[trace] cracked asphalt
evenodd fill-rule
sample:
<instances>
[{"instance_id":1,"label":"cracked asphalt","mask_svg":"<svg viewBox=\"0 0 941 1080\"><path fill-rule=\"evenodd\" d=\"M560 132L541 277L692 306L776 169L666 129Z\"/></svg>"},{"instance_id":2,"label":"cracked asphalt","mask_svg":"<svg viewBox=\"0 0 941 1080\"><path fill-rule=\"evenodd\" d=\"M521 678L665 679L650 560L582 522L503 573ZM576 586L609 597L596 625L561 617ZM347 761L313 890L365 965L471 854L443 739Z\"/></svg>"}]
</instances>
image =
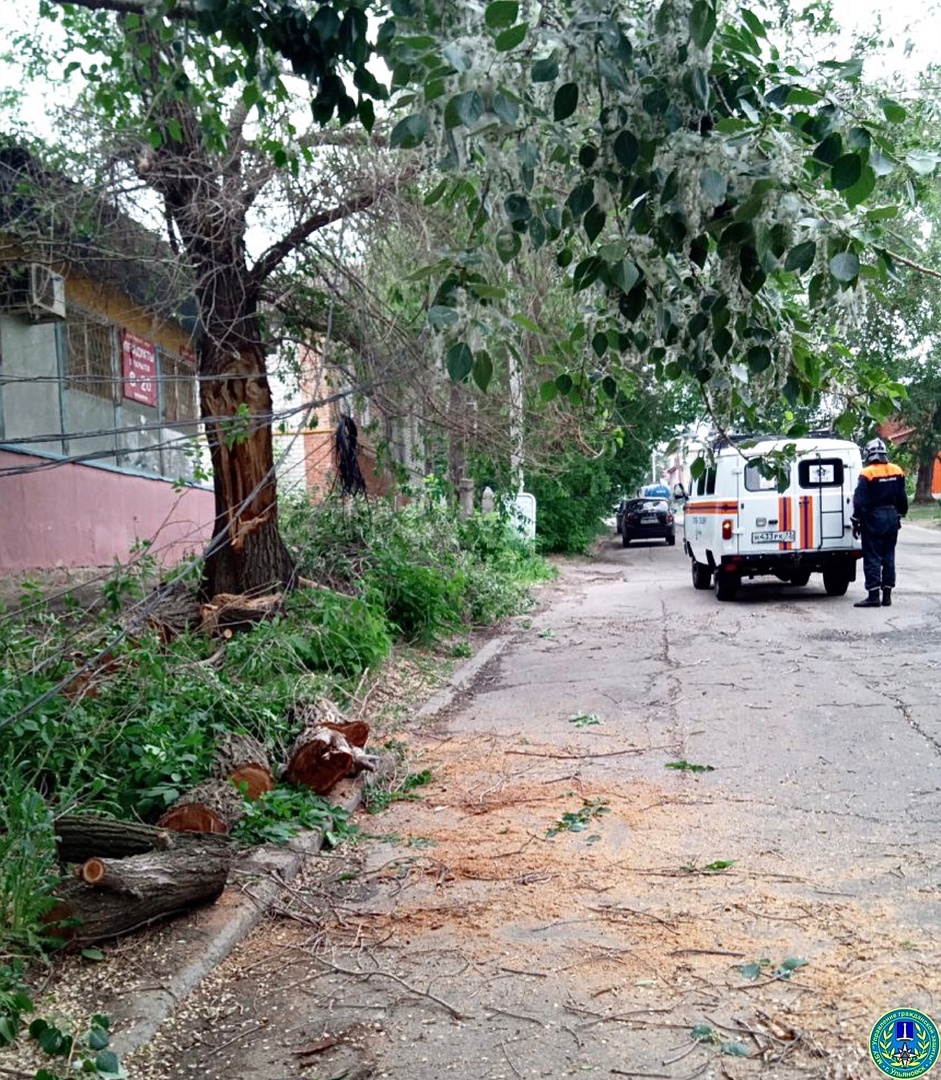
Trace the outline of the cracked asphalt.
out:
<instances>
[{"instance_id":1,"label":"cracked asphalt","mask_svg":"<svg viewBox=\"0 0 941 1080\"><path fill-rule=\"evenodd\" d=\"M569 1076L859 1078L878 1075L865 1053L869 1031L882 1013L905 1003L941 1020L941 532L907 526L901 534L895 604L890 609L854 610L861 582L844 598L828 598L817 576L804 588L749 582L733 604L693 590L681 548L607 541L595 558L566 562L537 615L513 623L504 648L448 708L406 727L415 769L429 769L433 782L361 826L370 835L323 879L295 886L288 901L214 974L139 1060L148 1078L193 1075L219 1080L398 1077L414 1080Z\"/></svg>"}]
</instances>

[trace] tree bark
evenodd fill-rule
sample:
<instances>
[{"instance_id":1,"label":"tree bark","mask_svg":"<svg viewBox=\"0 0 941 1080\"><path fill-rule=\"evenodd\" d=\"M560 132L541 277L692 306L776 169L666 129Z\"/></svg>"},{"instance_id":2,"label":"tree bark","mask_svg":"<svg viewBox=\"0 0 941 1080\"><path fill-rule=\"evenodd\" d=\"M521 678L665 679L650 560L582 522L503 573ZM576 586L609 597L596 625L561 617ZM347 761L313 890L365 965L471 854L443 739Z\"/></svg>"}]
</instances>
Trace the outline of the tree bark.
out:
<instances>
[{"instance_id":1,"label":"tree bark","mask_svg":"<svg viewBox=\"0 0 941 1080\"><path fill-rule=\"evenodd\" d=\"M201 783L182 795L158 820L157 827L184 832L213 833L228 833L245 813L242 796L228 780L212 779Z\"/></svg>"},{"instance_id":2,"label":"tree bark","mask_svg":"<svg viewBox=\"0 0 941 1080\"><path fill-rule=\"evenodd\" d=\"M216 899L225 887L233 855L231 846L210 838L202 838L202 842L183 849L144 853L122 859L92 858L79 867L75 878L62 880L55 893L57 903L46 920L54 926L68 919L71 925L54 928L55 935L67 939L74 948L117 936L145 925L157 919Z\"/></svg>"},{"instance_id":3,"label":"tree bark","mask_svg":"<svg viewBox=\"0 0 941 1080\"><path fill-rule=\"evenodd\" d=\"M919 462L917 472L914 496L914 502L919 503L932 503L931 487L934 461L927 462Z\"/></svg>"},{"instance_id":4,"label":"tree bark","mask_svg":"<svg viewBox=\"0 0 941 1080\"><path fill-rule=\"evenodd\" d=\"M62 815L54 821L58 861L68 863L81 862L96 855L119 858L155 850L165 850L174 845L173 834L165 830L142 824L119 821L93 815Z\"/></svg>"},{"instance_id":5,"label":"tree bark","mask_svg":"<svg viewBox=\"0 0 941 1080\"><path fill-rule=\"evenodd\" d=\"M238 788L245 784L245 797L253 801L265 792L273 790L275 782L265 749L257 740L250 736L241 734L227 733L221 741L216 754L213 771L217 777L229 781Z\"/></svg>"},{"instance_id":6,"label":"tree bark","mask_svg":"<svg viewBox=\"0 0 941 1080\"><path fill-rule=\"evenodd\" d=\"M321 697L314 700L301 703L293 707L291 719L299 721L304 728L314 729L320 727L324 727L337 731L342 734L349 744L361 749L365 747L371 729L366 722L349 720L336 704L326 697Z\"/></svg>"}]
</instances>

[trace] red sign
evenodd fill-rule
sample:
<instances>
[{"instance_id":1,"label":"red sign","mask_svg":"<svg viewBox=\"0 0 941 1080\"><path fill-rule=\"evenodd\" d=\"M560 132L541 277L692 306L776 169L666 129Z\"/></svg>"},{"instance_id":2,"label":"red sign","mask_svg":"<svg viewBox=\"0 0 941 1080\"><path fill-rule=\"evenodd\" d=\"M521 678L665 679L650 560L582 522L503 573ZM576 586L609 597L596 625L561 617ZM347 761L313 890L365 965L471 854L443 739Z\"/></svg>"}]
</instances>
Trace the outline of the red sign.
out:
<instances>
[{"instance_id":1,"label":"red sign","mask_svg":"<svg viewBox=\"0 0 941 1080\"><path fill-rule=\"evenodd\" d=\"M155 407L158 401L156 345L126 330L122 330L122 356L124 384L123 389L123 397L147 406Z\"/></svg>"}]
</instances>

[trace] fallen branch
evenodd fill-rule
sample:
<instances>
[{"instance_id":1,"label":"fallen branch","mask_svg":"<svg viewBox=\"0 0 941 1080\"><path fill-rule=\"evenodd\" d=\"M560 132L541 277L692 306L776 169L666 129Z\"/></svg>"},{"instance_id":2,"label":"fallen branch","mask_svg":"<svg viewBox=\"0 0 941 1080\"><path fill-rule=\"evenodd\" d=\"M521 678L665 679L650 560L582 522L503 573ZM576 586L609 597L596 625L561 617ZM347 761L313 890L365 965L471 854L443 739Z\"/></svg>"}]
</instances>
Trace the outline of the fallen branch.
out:
<instances>
[{"instance_id":1,"label":"fallen branch","mask_svg":"<svg viewBox=\"0 0 941 1080\"><path fill-rule=\"evenodd\" d=\"M419 990L408 983L403 979L393 973L379 969L369 972L344 968L320 957L316 957L317 961L336 973L358 978L368 979L375 975L387 978L397 983L407 991L417 996L426 998L441 1006L456 1020L463 1020L470 1019L468 1015L463 1013L445 1000L429 992Z\"/></svg>"}]
</instances>

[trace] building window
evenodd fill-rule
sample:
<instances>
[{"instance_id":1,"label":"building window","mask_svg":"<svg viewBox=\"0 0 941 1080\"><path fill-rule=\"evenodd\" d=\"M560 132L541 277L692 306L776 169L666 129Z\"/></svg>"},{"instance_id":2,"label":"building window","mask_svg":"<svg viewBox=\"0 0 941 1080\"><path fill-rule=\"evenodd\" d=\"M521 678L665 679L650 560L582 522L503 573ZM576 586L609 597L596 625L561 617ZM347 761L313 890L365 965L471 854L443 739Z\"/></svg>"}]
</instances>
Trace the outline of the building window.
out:
<instances>
[{"instance_id":1,"label":"building window","mask_svg":"<svg viewBox=\"0 0 941 1080\"><path fill-rule=\"evenodd\" d=\"M67 337L66 384L68 389L82 392L113 402L119 401L119 383L114 366L114 329L110 323L83 310L70 305L67 310L66 333Z\"/></svg>"},{"instance_id":2,"label":"building window","mask_svg":"<svg viewBox=\"0 0 941 1080\"><path fill-rule=\"evenodd\" d=\"M198 420L198 405L196 391L195 371L192 364L160 348L159 353L159 361L162 401L162 416L166 423L171 425L189 423Z\"/></svg>"}]
</instances>

